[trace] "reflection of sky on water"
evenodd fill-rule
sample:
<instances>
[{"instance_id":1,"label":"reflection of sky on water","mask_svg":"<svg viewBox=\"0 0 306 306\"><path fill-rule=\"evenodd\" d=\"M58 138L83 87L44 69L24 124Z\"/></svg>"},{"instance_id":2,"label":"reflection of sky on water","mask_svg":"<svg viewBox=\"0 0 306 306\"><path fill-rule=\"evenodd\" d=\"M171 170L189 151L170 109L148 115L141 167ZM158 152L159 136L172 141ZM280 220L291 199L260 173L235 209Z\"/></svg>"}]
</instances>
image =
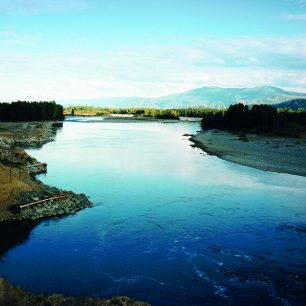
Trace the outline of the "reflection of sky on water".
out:
<instances>
[{"instance_id":1,"label":"reflection of sky on water","mask_svg":"<svg viewBox=\"0 0 306 306\"><path fill-rule=\"evenodd\" d=\"M26 243L9 251L0 263L0 273L13 282L35 291L58 291L70 294L85 294L97 296L126 295L161 305L202 305L204 301L210 304L223 305L230 301L243 305L247 302L265 305L278 305L290 295L292 299L302 296L300 277L306 274L305 251L306 237L303 233L306 216L306 178L290 175L266 172L229 163L212 156L203 156L200 150L191 148L188 139L182 134L195 132L199 127L199 123L178 123L164 124L153 122L122 123L96 122L92 123L65 122L55 141L38 150L28 150L37 158L48 163L48 175L40 177L46 183L88 194L96 205L73 216L43 222L32 231L30 238Z\"/></svg>"},{"instance_id":2,"label":"reflection of sky on water","mask_svg":"<svg viewBox=\"0 0 306 306\"><path fill-rule=\"evenodd\" d=\"M142 172L149 175L174 177L179 180L191 180L200 184L223 185L234 187L245 187L260 188L263 184L265 188L286 188L297 191L304 185L304 179L291 176L290 181L295 180L295 184L290 186L286 183L285 174L281 175L262 171L261 176L255 175L260 171L236 165L220 160L216 157L210 156L197 156L201 150L197 149L191 154L190 150L188 138L181 136L185 133L194 133L199 127L199 123L174 123L170 124L150 123L109 123L103 122L103 124L95 123L78 125L70 122L65 124L64 134L60 134L56 143L50 143L43 148L41 152L29 151L38 157L42 154L52 158L54 152L48 149L49 145L61 151L64 141L66 150L60 155L64 161L56 160L56 163L64 162L78 171L85 167L90 176L97 170L128 173L132 175ZM52 177L52 160L48 176ZM205 169L205 173L198 171L200 167ZM86 117L80 119L86 122L90 121ZM57 166L56 173L60 171ZM99 168L102 164L103 170ZM267 180L270 181L267 187ZM170 158L165 158L166 154ZM63 173L67 170L63 168Z\"/></svg>"}]
</instances>

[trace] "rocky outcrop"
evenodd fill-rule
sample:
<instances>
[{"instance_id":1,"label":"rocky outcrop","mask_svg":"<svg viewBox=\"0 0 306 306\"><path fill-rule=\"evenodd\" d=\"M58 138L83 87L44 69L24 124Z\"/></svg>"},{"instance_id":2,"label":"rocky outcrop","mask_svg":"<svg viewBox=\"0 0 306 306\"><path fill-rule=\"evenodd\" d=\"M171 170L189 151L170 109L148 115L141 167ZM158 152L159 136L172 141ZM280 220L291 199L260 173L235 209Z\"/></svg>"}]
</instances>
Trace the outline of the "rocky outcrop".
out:
<instances>
[{"instance_id":1,"label":"rocky outcrop","mask_svg":"<svg viewBox=\"0 0 306 306\"><path fill-rule=\"evenodd\" d=\"M53 294L49 295L37 294L33 294L26 291L19 287L15 287L10 284L2 278L0 278L0 305L29 306L72 306L80 306L82 305L93 306L145 306L150 305L142 302L138 302L126 297L115 297L108 299L104 299L85 297L67 297L61 294Z\"/></svg>"},{"instance_id":2,"label":"rocky outcrop","mask_svg":"<svg viewBox=\"0 0 306 306\"><path fill-rule=\"evenodd\" d=\"M39 173L47 171L47 165L38 161L30 156L24 151L25 147L39 146L54 139L56 130L62 124L46 122L44 123L0 123L0 222L0 229L5 235L0 236L0 252L4 252L14 245L26 240L33 226L38 223L39 219L66 215L74 213L84 208L93 206L85 194L78 194L45 185L34 177ZM112 305L133 306L145 306L150 304L135 301L126 297L115 297L108 299L102 299L86 297L67 297L61 294L32 294L19 287L15 287L0 277L0 305L45 306L58 306L65 305L76 306L87 305L108 306Z\"/></svg>"},{"instance_id":3,"label":"rocky outcrop","mask_svg":"<svg viewBox=\"0 0 306 306\"><path fill-rule=\"evenodd\" d=\"M72 214L84 208L88 207L92 207L92 203L90 202L85 194L76 194L72 192L64 191L57 188L47 186L40 191L36 192L26 192L20 193L16 200L18 204L13 205L10 210L12 211L11 219L18 220L32 220L50 217L62 216L65 215Z\"/></svg>"},{"instance_id":4,"label":"rocky outcrop","mask_svg":"<svg viewBox=\"0 0 306 306\"><path fill-rule=\"evenodd\" d=\"M24 151L24 147L36 146L41 146L45 143L53 140L56 134L56 129L60 128L62 123L46 122L40 122L36 123L0 123L0 220L30 220L65 215L74 213L86 207L91 207L92 204L84 194L77 194L44 185L34 177L38 174L47 172L47 165L38 161L30 156Z\"/></svg>"}]
</instances>

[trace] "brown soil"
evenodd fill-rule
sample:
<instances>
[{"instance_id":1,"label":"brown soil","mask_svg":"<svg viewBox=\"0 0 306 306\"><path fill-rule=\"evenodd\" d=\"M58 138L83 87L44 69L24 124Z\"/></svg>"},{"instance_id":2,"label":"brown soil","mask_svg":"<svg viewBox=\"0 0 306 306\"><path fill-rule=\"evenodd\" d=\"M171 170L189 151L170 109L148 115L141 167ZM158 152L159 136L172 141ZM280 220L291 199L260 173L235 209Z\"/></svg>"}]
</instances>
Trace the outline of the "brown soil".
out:
<instances>
[{"instance_id":1,"label":"brown soil","mask_svg":"<svg viewBox=\"0 0 306 306\"><path fill-rule=\"evenodd\" d=\"M54 139L56 131L60 124L51 122L17 123L0 123L0 223L2 231L0 250L5 251L19 241L26 239L31 229L38 223L33 220L70 214L78 211L86 207L90 207L93 205L84 194L77 194L45 185L35 178L37 174L47 171L47 165L39 162L27 154L24 150L25 147L40 146ZM33 294L24 290L19 287L14 287L1 277L0 280L0 305L45 306L54 306L69 305L73 306L86 305L97 305L101 306L105 305L129 305L144 306L149 304L135 301L126 297L116 297L108 299L103 299L84 297L67 297L61 294L53 294L49 295L39 294ZM13 227L13 231L8 230L9 226ZM17 236L11 235L16 232ZM26 207L19 206L26 205ZM22 220L26 222L19 222Z\"/></svg>"},{"instance_id":2,"label":"brown soil","mask_svg":"<svg viewBox=\"0 0 306 306\"><path fill-rule=\"evenodd\" d=\"M39 147L55 138L57 129L60 127L60 123L48 122L34 122L26 123L0 123L0 221L13 219L17 220L34 219L63 215L73 213L83 208L92 206L90 202L85 195L80 195L47 186L43 184L35 178L36 175L47 171L47 165L38 161L27 154L24 150L25 147ZM39 205L28 207L21 210L18 209L19 205L32 203L38 201ZM56 200L45 200L56 197Z\"/></svg>"},{"instance_id":3,"label":"brown soil","mask_svg":"<svg viewBox=\"0 0 306 306\"><path fill-rule=\"evenodd\" d=\"M16 196L21 192L25 192L36 191L40 189L40 185L34 180L30 176L25 170L12 167L5 166L4 164L0 163L0 215L6 213L11 205L15 203Z\"/></svg>"}]
</instances>

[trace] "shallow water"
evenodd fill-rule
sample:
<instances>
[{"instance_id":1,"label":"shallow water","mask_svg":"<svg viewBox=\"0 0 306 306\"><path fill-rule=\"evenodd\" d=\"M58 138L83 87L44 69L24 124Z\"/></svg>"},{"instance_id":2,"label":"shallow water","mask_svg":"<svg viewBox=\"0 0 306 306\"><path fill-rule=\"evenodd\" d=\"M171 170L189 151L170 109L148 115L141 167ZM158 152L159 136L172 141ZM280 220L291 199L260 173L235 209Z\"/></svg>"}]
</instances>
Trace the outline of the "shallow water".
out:
<instances>
[{"instance_id":1,"label":"shallow water","mask_svg":"<svg viewBox=\"0 0 306 306\"><path fill-rule=\"evenodd\" d=\"M48 164L48 174L39 178L45 183L89 195L96 206L68 217L44 221L34 228L24 242L6 252L0 259L0 274L13 283L35 292L59 292L71 295L87 295L104 297L124 295L159 305L303 305L306 298L306 178L290 175L266 172L237 165L203 154L201 150L192 147L184 133L192 133L199 129L199 122L185 122L164 124L156 122L118 123L86 118L65 121L55 141L39 149L27 150L31 155Z\"/></svg>"}]
</instances>

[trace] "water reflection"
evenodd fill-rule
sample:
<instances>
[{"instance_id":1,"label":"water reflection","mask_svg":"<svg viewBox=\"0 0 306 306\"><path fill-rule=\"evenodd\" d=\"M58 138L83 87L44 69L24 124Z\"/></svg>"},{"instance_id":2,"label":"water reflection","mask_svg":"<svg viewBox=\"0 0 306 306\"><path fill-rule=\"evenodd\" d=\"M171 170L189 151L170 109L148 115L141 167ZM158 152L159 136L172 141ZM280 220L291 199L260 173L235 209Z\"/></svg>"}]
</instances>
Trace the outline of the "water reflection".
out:
<instances>
[{"instance_id":1,"label":"water reflection","mask_svg":"<svg viewBox=\"0 0 306 306\"><path fill-rule=\"evenodd\" d=\"M20 222L8 221L6 222L1 222L0 225L0 256L2 256L10 249L19 245L25 244L28 239L29 241L31 230L40 222Z\"/></svg>"},{"instance_id":2,"label":"water reflection","mask_svg":"<svg viewBox=\"0 0 306 306\"><path fill-rule=\"evenodd\" d=\"M30 153L42 161L48 162L48 174L42 178L45 183L88 194L97 206L60 220L43 222L32 231L30 238L26 243L7 252L0 264L0 273L15 283L34 291L55 291L67 294L101 296L126 295L158 305L259 305L302 304L305 299L306 249L305 223L306 217L306 179L302 177L261 171L225 162L215 157L201 155L199 150L191 148L188 139L181 135L195 131L200 127L196 122L169 124L137 122L129 123L90 122L66 122L56 141ZM22 264L26 259L27 265Z\"/></svg>"}]
</instances>

